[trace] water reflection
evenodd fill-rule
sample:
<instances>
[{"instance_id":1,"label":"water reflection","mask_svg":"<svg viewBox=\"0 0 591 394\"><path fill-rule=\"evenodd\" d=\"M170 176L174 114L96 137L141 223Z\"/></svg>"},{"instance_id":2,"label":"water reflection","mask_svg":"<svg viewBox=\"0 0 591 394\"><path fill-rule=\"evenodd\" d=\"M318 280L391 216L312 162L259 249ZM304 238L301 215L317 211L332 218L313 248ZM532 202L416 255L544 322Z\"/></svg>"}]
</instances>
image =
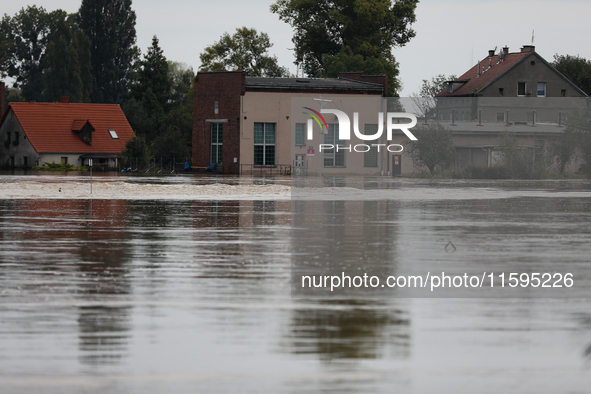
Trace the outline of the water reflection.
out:
<instances>
[{"instance_id":1,"label":"water reflection","mask_svg":"<svg viewBox=\"0 0 591 394\"><path fill-rule=\"evenodd\" d=\"M591 323L588 285L577 287L567 299L541 298L531 294L524 298L406 299L395 293L358 292L290 293L291 271L308 273L345 270L345 274L399 275L424 266L500 269L544 268L562 272L589 264L591 225L591 200L583 198L553 198L554 188L545 197L525 198L358 201L265 201L0 200L0 364L0 386L3 392L39 392L59 386L59 392L161 392L173 389L180 392L455 392L459 391L490 392L586 392L591 360ZM383 186L375 178L355 181L367 190ZM326 180L331 187L347 186L349 179ZM455 253L445 253L444 247L451 239L458 248ZM526 187L547 190L545 183L531 184ZM453 185L460 192L475 185ZM396 188L406 181L392 181L390 187ZM419 182L418 188L435 186Z\"/></svg>"},{"instance_id":2,"label":"water reflection","mask_svg":"<svg viewBox=\"0 0 591 394\"><path fill-rule=\"evenodd\" d=\"M316 356L324 362L330 362L346 359L371 359L382 358L386 356L397 358L409 358L411 349L410 318L408 312L401 308L397 308L384 302L374 302L351 300L329 301L321 301L312 308L297 309L293 312L290 324L291 336L291 351L296 354L310 354Z\"/></svg>"}]
</instances>

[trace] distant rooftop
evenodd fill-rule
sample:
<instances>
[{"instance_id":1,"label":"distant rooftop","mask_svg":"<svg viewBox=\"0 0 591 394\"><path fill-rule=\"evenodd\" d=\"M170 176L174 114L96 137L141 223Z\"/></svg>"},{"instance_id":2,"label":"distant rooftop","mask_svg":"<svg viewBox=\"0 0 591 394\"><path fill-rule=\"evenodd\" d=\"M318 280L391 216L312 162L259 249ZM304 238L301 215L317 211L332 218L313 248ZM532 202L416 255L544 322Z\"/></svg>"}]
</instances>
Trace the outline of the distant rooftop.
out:
<instances>
[{"instance_id":1,"label":"distant rooftop","mask_svg":"<svg viewBox=\"0 0 591 394\"><path fill-rule=\"evenodd\" d=\"M384 85L374 83L350 80L343 78L276 78L252 77L246 76L246 89L287 89L324 90L328 89L339 90L364 91L373 91L381 93Z\"/></svg>"}]
</instances>

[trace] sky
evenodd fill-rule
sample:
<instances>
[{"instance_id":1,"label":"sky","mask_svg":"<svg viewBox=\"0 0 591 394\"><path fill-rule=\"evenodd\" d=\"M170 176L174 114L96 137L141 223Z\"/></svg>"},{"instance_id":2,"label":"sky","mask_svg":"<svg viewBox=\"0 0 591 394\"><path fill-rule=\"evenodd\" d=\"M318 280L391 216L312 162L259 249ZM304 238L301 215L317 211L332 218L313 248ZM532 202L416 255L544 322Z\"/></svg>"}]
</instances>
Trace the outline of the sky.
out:
<instances>
[{"instance_id":1,"label":"sky","mask_svg":"<svg viewBox=\"0 0 591 394\"><path fill-rule=\"evenodd\" d=\"M405 47L393 49L393 53L400 65L400 77L403 87L400 96L407 96L419 90L423 79L429 79L438 74L455 74L459 76L488 55L488 50L508 46L511 52L518 52L523 45L530 45L533 37L537 52L548 61L552 61L555 54L566 55L577 55L591 60L591 25L588 21L591 10L591 0L565 0L561 1L537 0L421 0L416 10L417 21L412 25L417 34ZM215 1L191 0L136 0L131 4L137 15L137 43L143 54L151 44L152 37L156 35L167 59L186 63L197 71L200 64L199 55L204 48L219 40L225 32L233 34L237 28L245 26L268 34L273 45L270 52L278 57L280 65L287 67L295 74L292 37L293 29L268 10L274 0L219 0ZM48 11L60 8L70 13L76 12L82 0L12 0L3 4L1 12L12 16L22 8L33 4L44 7Z\"/></svg>"}]
</instances>

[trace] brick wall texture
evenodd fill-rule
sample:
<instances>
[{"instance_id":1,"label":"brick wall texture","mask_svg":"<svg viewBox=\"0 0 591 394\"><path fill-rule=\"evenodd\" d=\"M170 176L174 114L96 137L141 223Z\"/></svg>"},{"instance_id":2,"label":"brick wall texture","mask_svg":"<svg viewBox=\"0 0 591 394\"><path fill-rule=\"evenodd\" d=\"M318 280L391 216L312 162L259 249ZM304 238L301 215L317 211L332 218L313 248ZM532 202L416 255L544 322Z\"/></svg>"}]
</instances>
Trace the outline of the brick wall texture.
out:
<instances>
[{"instance_id":1,"label":"brick wall texture","mask_svg":"<svg viewBox=\"0 0 591 394\"><path fill-rule=\"evenodd\" d=\"M192 148L192 166L207 166L211 161L211 122L205 120L215 119L222 120L227 119L228 123L223 123L223 139L222 160L225 172L234 172L233 159L239 158L240 150L240 109L241 99L245 91L245 72L213 72L209 73L198 73L195 79L193 125ZM218 114L215 113L215 102L218 102Z\"/></svg>"}]
</instances>

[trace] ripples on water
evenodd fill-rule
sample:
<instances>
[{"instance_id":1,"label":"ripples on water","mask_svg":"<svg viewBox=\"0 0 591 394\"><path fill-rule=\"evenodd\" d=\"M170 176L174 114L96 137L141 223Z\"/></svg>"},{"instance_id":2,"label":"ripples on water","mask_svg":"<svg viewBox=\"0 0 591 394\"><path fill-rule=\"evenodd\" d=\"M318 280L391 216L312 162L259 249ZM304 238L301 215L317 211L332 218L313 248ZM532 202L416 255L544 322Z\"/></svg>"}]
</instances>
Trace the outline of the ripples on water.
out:
<instances>
[{"instance_id":1,"label":"ripples on water","mask_svg":"<svg viewBox=\"0 0 591 394\"><path fill-rule=\"evenodd\" d=\"M588 287L581 287L569 298L398 298L391 293L318 297L291 297L291 263L302 256L326 265L363 265L379 260L386 272L401 272L413 265L456 264L462 267L490 265L497 269L534 264L563 271L589 263L591 200L583 195L570 198L556 193L589 191L589 182L529 182L518 185L518 190L538 191L539 196L503 196L517 185L504 183L402 181L391 182L391 186L413 190L419 199L359 201L226 200L222 201L103 199L0 199L0 384L0 392L78 393L83 392L135 393L186 392L352 392L491 392L587 392L591 375L591 306ZM132 182L165 184L223 182L236 184L269 183L290 184L283 179L245 178L169 178L131 178ZM488 189L503 197L485 199L429 198L429 192L472 194L475 188ZM452 239L458 251L447 254L443 248ZM0 182L19 181L13 177L1 177Z\"/></svg>"}]
</instances>

